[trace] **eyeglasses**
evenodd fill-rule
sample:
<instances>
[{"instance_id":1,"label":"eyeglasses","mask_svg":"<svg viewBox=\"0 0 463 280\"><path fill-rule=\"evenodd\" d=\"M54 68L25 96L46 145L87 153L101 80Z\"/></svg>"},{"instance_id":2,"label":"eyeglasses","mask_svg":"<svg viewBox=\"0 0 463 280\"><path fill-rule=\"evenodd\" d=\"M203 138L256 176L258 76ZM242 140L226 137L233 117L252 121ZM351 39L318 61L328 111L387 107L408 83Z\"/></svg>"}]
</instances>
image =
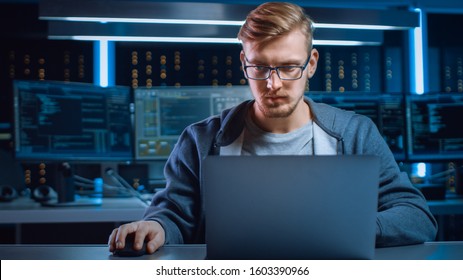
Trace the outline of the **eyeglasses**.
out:
<instances>
[{"instance_id":1,"label":"eyeglasses","mask_svg":"<svg viewBox=\"0 0 463 280\"><path fill-rule=\"evenodd\" d=\"M303 66L290 65L286 66L278 66L274 67L257 65L244 65L244 70L245 74L248 79L257 80L265 80L269 78L273 70L275 70L278 76L282 80L297 80L301 78L303 73L307 66L310 59L310 54ZM245 59L249 64L249 62L245 54Z\"/></svg>"}]
</instances>

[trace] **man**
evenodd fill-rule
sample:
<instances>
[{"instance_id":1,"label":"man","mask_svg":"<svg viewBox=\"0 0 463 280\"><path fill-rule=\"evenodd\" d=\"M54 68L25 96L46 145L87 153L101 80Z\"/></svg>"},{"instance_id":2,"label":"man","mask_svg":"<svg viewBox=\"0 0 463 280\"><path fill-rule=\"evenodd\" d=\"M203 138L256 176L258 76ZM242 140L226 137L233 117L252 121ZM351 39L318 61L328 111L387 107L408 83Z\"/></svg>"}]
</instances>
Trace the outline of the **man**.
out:
<instances>
[{"instance_id":1,"label":"man","mask_svg":"<svg viewBox=\"0 0 463 280\"><path fill-rule=\"evenodd\" d=\"M254 99L187 128L183 133L165 166L166 188L155 195L145 214L144 220L123 225L113 231L109 239L109 250L124 247L126 234L135 232L135 248L140 249L144 240L148 241L147 252L152 253L166 243L204 243L204 207L202 203L200 175L201 161L208 155L226 154L249 155L290 154L370 154L379 156L381 163L376 239L376 246L391 246L418 243L434 239L437 229L436 223L423 197L411 184L406 174L400 172L393 156L373 122L369 118L340 110L329 106L315 103L310 99L303 97L308 79L314 75L319 55L316 49L312 48L312 22L297 5L286 3L267 3L261 5L249 14L238 35L243 47L240 56L245 76L248 80Z\"/></svg>"}]
</instances>

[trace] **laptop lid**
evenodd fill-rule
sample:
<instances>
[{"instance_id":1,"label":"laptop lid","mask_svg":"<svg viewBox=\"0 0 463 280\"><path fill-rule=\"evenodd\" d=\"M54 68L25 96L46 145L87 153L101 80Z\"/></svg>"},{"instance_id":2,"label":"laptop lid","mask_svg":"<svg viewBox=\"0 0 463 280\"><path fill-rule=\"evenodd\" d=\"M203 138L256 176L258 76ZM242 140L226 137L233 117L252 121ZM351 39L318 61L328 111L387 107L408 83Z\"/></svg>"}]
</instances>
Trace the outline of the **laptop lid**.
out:
<instances>
[{"instance_id":1,"label":"laptop lid","mask_svg":"<svg viewBox=\"0 0 463 280\"><path fill-rule=\"evenodd\" d=\"M379 170L379 159L373 156L212 156L204 159L202 174L205 198L207 259L370 259L374 258Z\"/></svg>"}]
</instances>

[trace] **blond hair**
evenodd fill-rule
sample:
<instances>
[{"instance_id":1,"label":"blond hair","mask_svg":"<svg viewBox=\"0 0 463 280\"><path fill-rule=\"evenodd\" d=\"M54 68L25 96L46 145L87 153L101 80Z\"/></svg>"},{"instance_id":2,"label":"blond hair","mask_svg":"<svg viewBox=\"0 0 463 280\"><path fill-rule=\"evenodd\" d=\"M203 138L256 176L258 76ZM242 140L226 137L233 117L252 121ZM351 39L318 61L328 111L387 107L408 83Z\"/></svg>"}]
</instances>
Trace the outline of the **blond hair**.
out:
<instances>
[{"instance_id":1,"label":"blond hair","mask_svg":"<svg viewBox=\"0 0 463 280\"><path fill-rule=\"evenodd\" d=\"M243 43L250 41L255 41L258 46L262 46L276 37L285 35L299 28L306 37L308 50L312 49L313 30L314 32L313 22L309 16L305 14L304 10L299 6L291 3L281 2L268 2L261 5L249 13L238 34L238 39Z\"/></svg>"}]
</instances>

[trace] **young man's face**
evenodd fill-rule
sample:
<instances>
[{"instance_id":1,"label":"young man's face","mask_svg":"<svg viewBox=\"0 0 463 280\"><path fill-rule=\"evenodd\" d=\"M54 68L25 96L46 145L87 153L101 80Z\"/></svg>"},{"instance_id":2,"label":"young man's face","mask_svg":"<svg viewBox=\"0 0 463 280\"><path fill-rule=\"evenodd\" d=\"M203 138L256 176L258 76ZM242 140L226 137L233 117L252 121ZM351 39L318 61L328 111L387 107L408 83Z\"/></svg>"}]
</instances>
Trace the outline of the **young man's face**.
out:
<instances>
[{"instance_id":1,"label":"young man's face","mask_svg":"<svg viewBox=\"0 0 463 280\"><path fill-rule=\"evenodd\" d=\"M272 70L268 79L264 80L256 80L248 79L249 84L256 102L256 111L255 113L266 118L283 118L291 116L301 106L303 106L303 97L308 79L315 73L318 57L318 52L313 49L307 66L303 72L301 78L296 80L282 80L277 74L275 70ZM268 43L263 46L257 47L254 42L245 42L240 56L243 66L247 65L268 66L272 67L283 66L303 66L308 58L308 54L306 38L299 30L295 30L287 35L278 38Z\"/></svg>"}]
</instances>

